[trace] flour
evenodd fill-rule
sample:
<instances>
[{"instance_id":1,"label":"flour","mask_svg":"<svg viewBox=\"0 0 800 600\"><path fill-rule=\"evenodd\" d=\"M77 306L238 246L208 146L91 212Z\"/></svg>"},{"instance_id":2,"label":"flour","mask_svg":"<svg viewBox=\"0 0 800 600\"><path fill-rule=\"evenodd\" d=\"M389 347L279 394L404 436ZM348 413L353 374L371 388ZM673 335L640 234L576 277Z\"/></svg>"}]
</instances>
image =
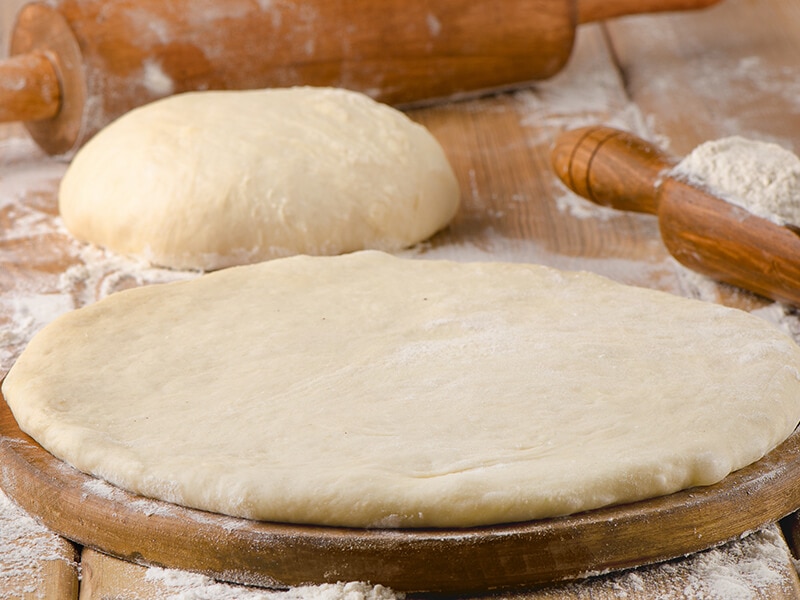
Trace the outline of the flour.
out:
<instances>
[{"instance_id":1,"label":"flour","mask_svg":"<svg viewBox=\"0 0 800 600\"><path fill-rule=\"evenodd\" d=\"M732 136L704 143L697 147L674 168L672 175L686 179L689 183L705 188L714 195L779 225L790 224L800 224L800 158L791 152L776 144L746 139L739 136Z\"/></svg>"},{"instance_id":2,"label":"flour","mask_svg":"<svg viewBox=\"0 0 800 600\"><path fill-rule=\"evenodd\" d=\"M583 25L576 39L569 66L550 79L540 81L533 87L516 92L513 96L520 115L520 126L528 130L530 142L549 147L558 132L585 126L604 125L626 130L653 141L664 147L669 141L653 135L652 117L644 114L625 91L625 85L617 72L606 67L613 59L602 35L594 35L603 30L599 25Z\"/></svg>"},{"instance_id":3,"label":"flour","mask_svg":"<svg viewBox=\"0 0 800 600\"><path fill-rule=\"evenodd\" d=\"M36 332L59 315L102 298L111 293L130 287L193 277L199 273L172 271L153 268L143 262L112 254L92 246L78 243L68 235L58 215L55 200L59 182L66 168L64 163L44 155L19 124L0 124L0 266L0 375L5 374L23 348ZM21 246L26 259L21 265L16 253Z\"/></svg>"},{"instance_id":4,"label":"flour","mask_svg":"<svg viewBox=\"0 0 800 600\"><path fill-rule=\"evenodd\" d=\"M58 294L40 293L31 290L25 291L18 290L13 294L6 294L0 295L0 374L5 374L29 340L45 325L61 314L74 308L69 298Z\"/></svg>"},{"instance_id":5,"label":"flour","mask_svg":"<svg viewBox=\"0 0 800 600\"><path fill-rule=\"evenodd\" d=\"M793 306L775 302L749 312L764 319L772 323L796 340L800 340L800 320L798 320L798 309Z\"/></svg>"},{"instance_id":6,"label":"flour","mask_svg":"<svg viewBox=\"0 0 800 600\"><path fill-rule=\"evenodd\" d=\"M140 286L189 279L199 276L199 271L179 271L151 266L146 260L116 254L93 245L88 244L79 246L78 255L80 261L69 267L59 276L58 289L60 294L72 297L75 308L92 303L118 291Z\"/></svg>"},{"instance_id":7,"label":"flour","mask_svg":"<svg viewBox=\"0 0 800 600\"><path fill-rule=\"evenodd\" d=\"M10 501L0 490L0 600L23 597L34 599L45 598L46 590L38 584L43 579L45 566L50 561L64 561L72 565L72 559L66 555L65 548L68 547L62 539L41 525ZM78 565L73 565L76 570Z\"/></svg>"},{"instance_id":8,"label":"flour","mask_svg":"<svg viewBox=\"0 0 800 600\"><path fill-rule=\"evenodd\" d=\"M145 580L159 584L164 588L165 600L348 600L401 600L405 595L395 593L390 589L380 585L373 586L367 583L355 582L328 584L313 586L301 586L284 591L275 591L224 584L199 574L170 569L151 567L146 571Z\"/></svg>"},{"instance_id":9,"label":"flour","mask_svg":"<svg viewBox=\"0 0 800 600\"><path fill-rule=\"evenodd\" d=\"M772 525L764 529L723 545L676 560L607 575L593 580L591 597L609 597L632 600L651 594L656 590L662 589L666 581L680 581L684 583L683 597L701 600L754 600L782 592L789 596L793 595L788 552L782 537L776 526ZM553 588L532 596L539 600L547 600L568 596L585 598L586 584L577 582ZM515 596L514 600L525 600L525 595ZM664 597L674 597L671 593Z\"/></svg>"},{"instance_id":10,"label":"flour","mask_svg":"<svg viewBox=\"0 0 800 600\"><path fill-rule=\"evenodd\" d=\"M785 571L788 563L788 554L781 535L774 525L739 541L695 555L689 559L684 567L692 570L686 578L687 585L684 590L686 597L727 600L746 600L762 597L767 588L779 586L789 586ZM787 588L786 593L794 593Z\"/></svg>"}]
</instances>

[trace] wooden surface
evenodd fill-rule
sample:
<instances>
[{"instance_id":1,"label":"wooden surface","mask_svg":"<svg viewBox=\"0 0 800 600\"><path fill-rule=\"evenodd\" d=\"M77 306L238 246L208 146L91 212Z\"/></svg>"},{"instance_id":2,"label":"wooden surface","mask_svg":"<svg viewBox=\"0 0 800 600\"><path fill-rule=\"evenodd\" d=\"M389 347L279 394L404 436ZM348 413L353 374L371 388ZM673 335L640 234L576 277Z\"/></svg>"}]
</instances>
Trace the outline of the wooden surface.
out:
<instances>
[{"instance_id":1,"label":"wooden surface","mask_svg":"<svg viewBox=\"0 0 800 600\"><path fill-rule=\"evenodd\" d=\"M20 431L6 403L0 398L0 485L9 497L53 531L77 543L132 562L197 571L221 580L276 587L356 581L375 581L401 592L479 593L488 589L517 589L584 577L586 572L599 572L639 566L682 556L724 543L782 519L800 506L800 430L757 463L736 471L718 484L688 490L652 500L591 511L567 517L507 525L460 529L374 530L277 524L225 517L142 498L108 486L60 462Z\"/></svg>"},{"instance_id":2,"label":"wooden surface","mask_svg":"<svg viewBox=\"0 0 800 600\"><path fill-rule=\"evenodd\" d=\"M79 583L79 551L73 544L40 524L2 495L0 499L0 598L9 598L71 600L78 597Z\"/></svg>"},{"instance_id":3,"label":"wooden surface","mask_svg":"<svg viewBox=\"0 0 800 600\"><path fill-rule=\"evenodd\" d=\"M800 5L782 0L726 0L702 12L631 17L580 28L575 52L563 72L552 79L512 93L414 110L411 114L440 138L461 182L463 207L451 227L430 242L405 254L419 259L438 257L478 260L494 259L538 262L558 267L595 271L623 282L657 288L754 311L797 334L800 330L794 312L729 286L713 284L676 264L661 241L656 217L615 211L589 203L568 192L550 170L550 148L557 135L567 129L596 123L622 127L657 143L672 155L683 156L701 142L733 134L777 142L794 151L800 151L800 73ZM165 280L177 275L146 268L73 243L56 223L55 192L64 167L38 152L18 126L0 128L0 371L6 371L33 331L58 312L87 303L120 288ZM714 550L659 566L594 577L580 584L564 584L514 598L681 598L799 598L797 579L780 536L772 534L770 545L752 544L753 535ZM164 586L146 577L146 568L122 564L136 575L131 579L105 578L105 588L83 585L84 598L165 598ZM95 578L120 562L96 555L88 560ZM46 589L47 581L30 572L28 579L14 578L18 589ZM735 594L720 593L727 583L735 587ZM0 570L0 582L13 581Z\"/></svg>"}]
</instances>

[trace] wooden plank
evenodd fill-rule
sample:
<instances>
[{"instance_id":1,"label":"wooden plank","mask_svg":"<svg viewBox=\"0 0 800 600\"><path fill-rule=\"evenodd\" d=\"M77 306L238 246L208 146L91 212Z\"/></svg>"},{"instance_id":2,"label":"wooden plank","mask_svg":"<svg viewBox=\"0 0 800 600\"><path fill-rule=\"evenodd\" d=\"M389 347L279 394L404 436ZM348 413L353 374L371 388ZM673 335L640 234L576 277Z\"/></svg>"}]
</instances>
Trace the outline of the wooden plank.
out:
<instances>
[{"instance_id":1,"label":"wooden plank","mask_svg":"<svg viewBox=\"0 0 800 600\"><path fill-rule=\"evenodd\" d=\"M800 4L781 0L727 0L705 11L669 15L628 17L607 23L607 28L630 98L645 115L654 135L659 137L666 149L679 156L685 155L701 142L730 135L738 135L777 142L797 152L800 148L800 67L796 59L800 51Z\"/></svg>"},{"instance_id":2,"label":"wooden plank","mask_svg":"<svg viewBox=\"0 0 800 600\"><path fill-rule=\"evenodd\" d=\"M15 578L13 585L20 590L20 597L24 600L76 600L79 595L79 580L77 570L77 563L71 558L67 558L66 554L75 555L76 551L74 546L66 540L61 539L59 543L63 545L64 558L60 560L49 559L42 561L40 566L21 578ZM7 588L3 590L4 598L15 598L14 593Z\"/></svg>"},{"instance_id":3,"label":"wooden plank","mask_svg":"<svg viewBox=\"0 0 800 600\"><path fill-rule=\"evenodd\" d=\"M25 513L0 492L0 598L7 600L75 600L78 596L78 554L74 545L48 530Z\"/></svg>"},{"instance_id":4,"label":"wooden plank","mask_svg":"<svg viewBox=\"0 0 800 600\"><path fill-rule=\"evenodd\" d=\"M123 597L127 600L162 600L168 597L170 591L167 586L147 577L147 568L130 562L117 559L88 548L83 548L81 554L81 566L82 576L79 600L96 600Z\"/></svg>"}]
</instances>

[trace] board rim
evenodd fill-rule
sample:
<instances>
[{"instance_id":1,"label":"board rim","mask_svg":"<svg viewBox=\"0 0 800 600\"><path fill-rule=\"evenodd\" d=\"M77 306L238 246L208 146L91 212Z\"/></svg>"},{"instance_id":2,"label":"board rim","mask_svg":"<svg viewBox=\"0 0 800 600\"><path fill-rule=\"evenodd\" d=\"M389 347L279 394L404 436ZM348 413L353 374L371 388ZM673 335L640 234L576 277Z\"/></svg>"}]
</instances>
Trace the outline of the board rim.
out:
<instances>
[{"instance_id":1,"label":"board rim","mask_svg":"<svg viewBox=\"0 0 800 600\"><path fill-rule=\"evenodd\" d=\"M106 483L114 494L98 493L97 479L61 462L21 430L0 392L0 486L11 499L53 531L74 542L137 564L198 572L222 581L278 588L345 581L366 581L404 592L465 593L531 587L660 562L716 546L783 518L800 507L800 454L800 429L760 460L729 475L718 484L694 488L649 500L592 510L569 516L518 523L464 528L366 529L260 522L201 511L141 497ZM151 507L147 512L135 507L144 501Z\"/></svg>"}]
</instances>

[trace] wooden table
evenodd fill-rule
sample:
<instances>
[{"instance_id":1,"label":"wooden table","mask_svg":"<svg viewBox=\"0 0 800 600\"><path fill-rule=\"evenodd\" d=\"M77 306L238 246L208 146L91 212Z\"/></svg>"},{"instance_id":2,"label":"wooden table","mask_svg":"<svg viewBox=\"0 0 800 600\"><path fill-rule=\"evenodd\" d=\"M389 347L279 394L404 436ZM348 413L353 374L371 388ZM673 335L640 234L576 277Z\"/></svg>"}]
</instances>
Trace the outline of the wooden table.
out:
<instances>
[{"instance_id":1,"label":"wooden table","mask_svg":"<svg viewBox=\"0 0 800 600\"><path fill-rule=\"evenodd\" d=\"M581 27L574 55L565 71L547 82L522 86L517 91L412 110L411 116L429 127L444 146L461 182L463 206L450 229L405 254L413 257L537 262L567 269L587 269L627 283L651 287L753 311L789 330L800 340L800 322L792 310L691 273L672 260L661 243L655 218L597 207L568 192L550 172L549 148L560 131L589 124L607 124L632 131L681 156L703 141L736 134L776 142L798 153L800 144L800 4L783 0L727 0L703 12L630 17ZM38 152L19 126L0 127L0 374L5 373L34 331L57 314L122 288L175 278L176 274L150 268L73 242L57 223L56 187L65 165ZM569 598L664 598L705 597L800 598L800 585L788 551L795 546L795 521L785 521L788 544L776 526L711 551L669 563L509 596L520 599ZM165 598L180 591L165 574L78 548L31 523L13 540L14 529L2 523L22 523L25 517L0 504L0 591L0 598L74 598L91 599L112 597ZM77 561L81 563L82 580L77 580Z\"/></svg>"}]
</instances>

